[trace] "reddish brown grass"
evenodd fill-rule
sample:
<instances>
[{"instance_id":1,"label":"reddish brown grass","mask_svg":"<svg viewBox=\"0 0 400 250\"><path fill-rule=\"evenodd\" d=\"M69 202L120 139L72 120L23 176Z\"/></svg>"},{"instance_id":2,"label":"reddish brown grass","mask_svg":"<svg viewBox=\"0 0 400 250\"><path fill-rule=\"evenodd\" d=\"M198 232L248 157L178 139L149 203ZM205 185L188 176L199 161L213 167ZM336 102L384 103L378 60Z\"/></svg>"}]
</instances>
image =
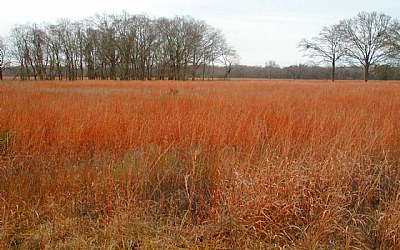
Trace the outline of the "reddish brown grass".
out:
<instances>
[{"instance_id":1,"label":"reddish brown grass","mask_svg":"<svg viewBox=\"0 0 400 250\"><path fill-rule=\"evenodd\" d=\"M399 82L373 82L366 84L360 82L276 81L180 82L130 82L108 81L46 82L26 82L6 81L0 84L0 248L53 248L174 249L178 248L205 249L259 249L284 247L300 249L400 248L400 188L400 86Z\"/></svg>"}]
</instances>

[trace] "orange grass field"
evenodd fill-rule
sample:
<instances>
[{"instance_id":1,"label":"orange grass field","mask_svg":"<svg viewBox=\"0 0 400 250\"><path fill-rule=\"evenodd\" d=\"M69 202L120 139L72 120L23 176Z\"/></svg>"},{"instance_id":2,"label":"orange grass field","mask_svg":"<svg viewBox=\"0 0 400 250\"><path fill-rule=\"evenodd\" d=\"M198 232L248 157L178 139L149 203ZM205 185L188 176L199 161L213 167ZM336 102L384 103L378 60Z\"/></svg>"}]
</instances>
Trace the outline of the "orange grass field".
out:
<instances>
[{"instance_id":1,"label":"orange grass field","mask_svg":"<svg viewBox=\"0 0 400 250\"><path fill-rule=\"evenodd\" d=\"M340 81L333 83L326 81L242 81L187 82L165 81L128 82L118 81L26 82L6 80L0 83L0 249L295 249L400 249L400 82L376 82Z\"/></svg>"}]
</instances>

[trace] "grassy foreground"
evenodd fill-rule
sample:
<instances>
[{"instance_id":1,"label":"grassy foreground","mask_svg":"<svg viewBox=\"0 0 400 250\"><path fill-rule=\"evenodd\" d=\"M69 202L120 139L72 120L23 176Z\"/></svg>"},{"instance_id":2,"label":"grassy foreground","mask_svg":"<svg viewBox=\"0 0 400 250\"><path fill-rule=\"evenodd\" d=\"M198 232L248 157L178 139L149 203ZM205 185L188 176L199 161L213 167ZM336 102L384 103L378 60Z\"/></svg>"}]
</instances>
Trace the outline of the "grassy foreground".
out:
<instances>
[{"instance_id":1,"label":"grassy foreground","mask_svg":"<svg viewBox=\"0 0 400 250\"><path fill-rule=\"evenodd\" d=\"M2 81L0 85L0 249L256 249L290 248L295 249L376 249L400 248L400 82L345 82L291 81L151 82L89 81L65 82L32 82Z\"/></svg>"}]
</instances>

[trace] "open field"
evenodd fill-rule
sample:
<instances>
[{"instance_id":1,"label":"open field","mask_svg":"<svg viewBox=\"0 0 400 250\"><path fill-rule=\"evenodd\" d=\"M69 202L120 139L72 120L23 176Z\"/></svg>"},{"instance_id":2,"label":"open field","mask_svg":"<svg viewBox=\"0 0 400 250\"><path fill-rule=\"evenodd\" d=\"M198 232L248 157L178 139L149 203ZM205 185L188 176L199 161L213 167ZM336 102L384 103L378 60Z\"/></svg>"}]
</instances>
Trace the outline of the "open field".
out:
<instances>
[{"instance_id":1,"label":"open field","mask_svg":"<svg viewBox=\"0 0 400 250\"><path fill-rule=\"evenodd\" d=\"M273 249L281 247L300 249L375 249L400 248L400 82L337 82L301 81L147 82L94 81L58 82L23 82L6 80L0 83L0 249L248 249Z\"/></svg>"}]
</instances>

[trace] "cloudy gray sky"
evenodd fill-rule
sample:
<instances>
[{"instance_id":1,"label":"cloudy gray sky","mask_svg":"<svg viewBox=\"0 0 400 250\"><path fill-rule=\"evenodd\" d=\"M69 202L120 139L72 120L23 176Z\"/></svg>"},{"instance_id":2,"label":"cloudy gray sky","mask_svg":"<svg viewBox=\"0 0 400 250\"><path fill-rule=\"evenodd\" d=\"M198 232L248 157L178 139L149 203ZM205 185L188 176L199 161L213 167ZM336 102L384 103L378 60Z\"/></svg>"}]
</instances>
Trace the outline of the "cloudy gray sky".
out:
<instances>
[{"instance_id":1,"label":"cloudy gray sky","mask_svg":"<svg viewBox=\"0 0 400 250\"><path fill-rule=\"evenodd\" d=\"M273 60L282 66L288 66L293 64L304 63L308 61L297 48L297 42L303 38L309 38L318 34L322 27L333 24L344 18L352 17L363 11L375 11L382 12L400 20L400 0L338 0L334 1L316 0L191 0L87 0L62 0L11 0L5 2L1 5L0 28L0 35L7 36L14 24L50 22L54 22L59 18L68 18L72 20L79 20L92 16L96 13L119 13L125 10L132 14L145 13L151 17L172 17L176 15L189 15L196 19L203 20L214 27L222 30L230 44L234 46L241 58L241 64L252 65L262 65L269 60Z\"/></svg>"}]
</instances>

